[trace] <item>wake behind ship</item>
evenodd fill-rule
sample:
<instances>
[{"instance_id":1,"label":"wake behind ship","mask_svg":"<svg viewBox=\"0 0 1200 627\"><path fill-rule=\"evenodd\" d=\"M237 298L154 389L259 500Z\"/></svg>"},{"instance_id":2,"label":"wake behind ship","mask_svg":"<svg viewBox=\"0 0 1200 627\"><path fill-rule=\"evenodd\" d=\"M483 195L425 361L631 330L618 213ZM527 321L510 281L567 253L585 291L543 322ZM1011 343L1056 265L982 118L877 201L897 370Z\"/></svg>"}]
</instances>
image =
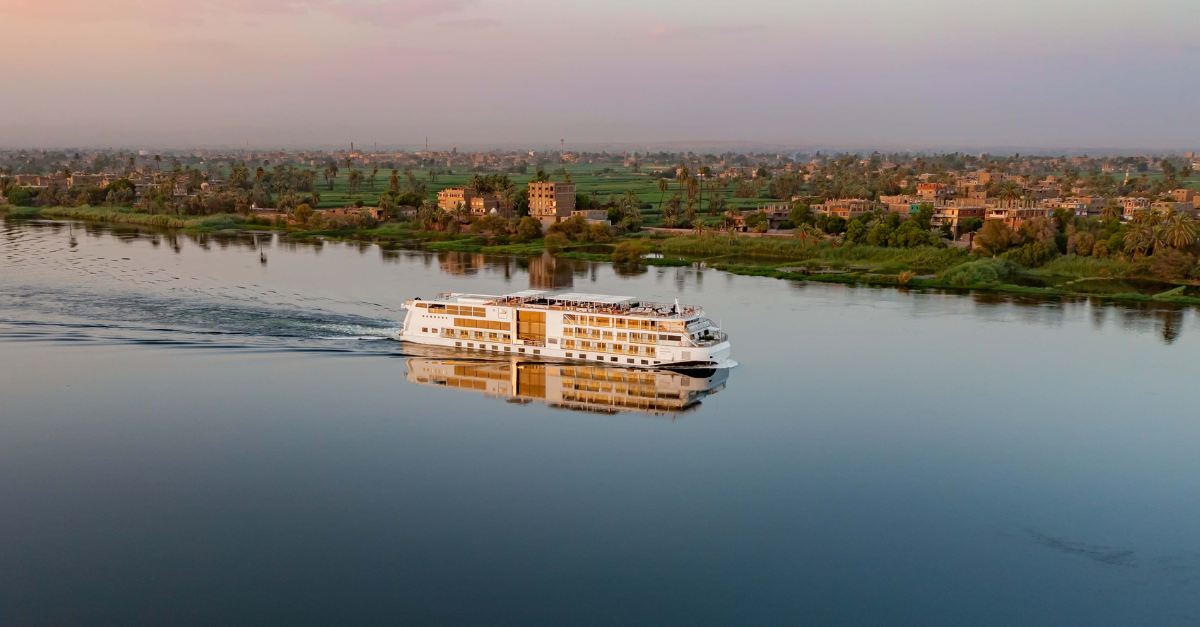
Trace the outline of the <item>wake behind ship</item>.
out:
<instances>
[{"instance_id":1,"label":"wake behind ship","mask_svg":"<svg viewBox=\"0 0 1200 627\"><path fill-rule=\"evenodd\" d=\"M500 296L455 293L441 294L429 301L415 299L405 302L407 312L399 340L462 350L533 359L581 361L645 368L678 367L719 367L730 365L731 348L727 335L696 306L642 301L633 297L575 293L554 294L546 291L528 290Z\"/></svg>"}]
</instances>

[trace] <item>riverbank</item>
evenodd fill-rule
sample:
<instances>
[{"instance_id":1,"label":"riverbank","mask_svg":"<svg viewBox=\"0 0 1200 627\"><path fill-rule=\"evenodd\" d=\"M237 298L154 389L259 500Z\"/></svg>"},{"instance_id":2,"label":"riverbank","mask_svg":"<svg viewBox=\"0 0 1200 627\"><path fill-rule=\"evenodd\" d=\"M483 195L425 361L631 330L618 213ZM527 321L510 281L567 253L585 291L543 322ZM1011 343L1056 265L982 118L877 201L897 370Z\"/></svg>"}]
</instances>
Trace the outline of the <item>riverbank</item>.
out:
<instances>
[{"instance_id":1,"label":"riverbank","mask_svg":"<svg viewBox=\"0 0 1200 627\"><path fill-rule=\"evenodd\" d=\"M1200 281L1150 276L1148 263L1063 255L1033 269L1006 260L974 257L963 249L944 247L891 248L862 245L836 245L829 241L774 238L729 237L723 234L672 234L643 232L619 237L610 242L557 242L548 249L556 257L580 261L668 267L696 265L734 274L776 278L781 280L956 291L975 291L1048 296L1084 296L1116 300L1200 305ZM0 206L0 216L63 219L183 230L195 233L216 233L243 230L280 230L289 241L347 241L379 244L386 247L411 247L437 251L507 255L542 255L548 250L545 237L522 242L510 237L420 230L411 223L388 223L370 228L352 227L330 230L309 230L271 225L268 221L228 214L200 217L145 214L111 207L65 207L37 208Z\"/></svg>"}]
</instances>

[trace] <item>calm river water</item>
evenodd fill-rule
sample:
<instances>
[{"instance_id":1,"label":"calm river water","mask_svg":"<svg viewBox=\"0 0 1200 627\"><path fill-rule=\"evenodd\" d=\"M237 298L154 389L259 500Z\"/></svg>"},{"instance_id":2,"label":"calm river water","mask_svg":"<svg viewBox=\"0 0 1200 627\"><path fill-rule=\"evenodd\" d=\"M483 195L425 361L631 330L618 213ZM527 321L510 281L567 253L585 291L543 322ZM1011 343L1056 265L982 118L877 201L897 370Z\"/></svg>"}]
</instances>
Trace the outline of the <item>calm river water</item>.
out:
<instances>
[{"instance_id":1,"label":"calm river water","mask_svg":"<svg viewBox=\"0 0 1200 627\"><path fill-rule=\"evenodd\" d=\"M57 223L9 221L0 238L0 620L3 625L634 625L1196 625L1200 617L1200 423L1195 413L1200 360L1200 324L1195 310L791 283L684 267L620 273L610 265L401 251L346 244L286 245L270 237L202 238ZM578 372L415 356L395 340L404 299L450 291L500 293L534 286L700 303L729 330L740 367L701 378L605 371ZM532 384L498 393L487 385L515 380L514 367Z\"/></svg>"}]
</instances>

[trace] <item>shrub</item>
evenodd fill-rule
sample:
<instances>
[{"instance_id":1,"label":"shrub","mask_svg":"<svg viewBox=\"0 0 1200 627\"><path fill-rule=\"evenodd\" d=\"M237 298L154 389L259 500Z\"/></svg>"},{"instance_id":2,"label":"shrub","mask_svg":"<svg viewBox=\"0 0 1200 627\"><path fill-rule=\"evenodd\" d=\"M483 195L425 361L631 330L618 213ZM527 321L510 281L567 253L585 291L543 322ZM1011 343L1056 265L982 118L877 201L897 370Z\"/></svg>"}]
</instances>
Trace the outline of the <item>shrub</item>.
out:
<instances>
[{"instance_id":1,"label":"shrub","mask_svg":"<svg viewBox=\"0 0 1200 627\"><path fill-rule=\"evenodd\" d=\"M517 239L523 242L527 242L542 236L542 226L540 221L532 217L526 216L520 219L517 229Z\"/></svg>"},{"instance_id":2,"label":"shrub","mask_svg":"<svg viewBox=\"0 0 1200 627\"><path fill-rule=\"evenodd\" d=\"M1007 252L1002 255L1003 258L1024 266L1032 268L1040 267L1055 257L1058 250L1051 244L1040 242L1033 242L1024 245L1019 248Z\"/></svg>"},{"instance_id":3,"label":"shrub","mask_svg":"<svg viewBox=\"0 0 1200 627\"><path fill-rule=\"evenodd\" d=\"M560 232L551 232L545 236L545 245L547 249L553 252L561 251L568 242L567 237Z\"/></svg>"},{"instance_id":4,"label":"shrub","mask_svg":"<svg viewBox=\"0 0 1200 627\"><path fill-rule=\"evenodd\" d=\"M635 263L640 261L645 253L643 245L639 242L625 241L616 246L611 256L613 262L618 263Z\"/></svg>"},{"instance_id":5,"label":"shrub","mask_svg":"<svg viewBox=\"0 0 1200 627\"><path fill-rule=\"evenodd\" d=\"M610 242L612 239L612 232L609 226L602 224L592 224L590 227L590 237L592 241L603 243Z\"/></svg>"},{"instance_id":6,"label":"shrub","mask_svg":"<svg viewBox=\"0 0 1200 627\"><path fill-rule=\"evenodd\" d=\"M1195 266L1195 258L1172 248L1162 247L1151 256L1149 270L1155 276L1168 279L1185 277L1191 273Z\"/></svg>"},{"instance_id":7,"label":"shrub","mask_svg":"<svg viewBox=\"0 0 1200 627\"><path fill-rule=\"evenodd\" d=\"M25 188L11 188L5 193L9 204L16 206L31 206L34 197L31 191Z\"/></svg>"},{"instance_id":8,"label":"shrub","mask_svg":"<svg viewBox=\"0 0 1200 627\"><path fill-rule=\"evenodd\" d=\"M1002 278L1006 278L1012 274L1014 270L1006 260L998 259L979 259L954 266L943 273L943 279L956 286L963 287L983 286L997 282Z\"/></svg>"}]
</instances>

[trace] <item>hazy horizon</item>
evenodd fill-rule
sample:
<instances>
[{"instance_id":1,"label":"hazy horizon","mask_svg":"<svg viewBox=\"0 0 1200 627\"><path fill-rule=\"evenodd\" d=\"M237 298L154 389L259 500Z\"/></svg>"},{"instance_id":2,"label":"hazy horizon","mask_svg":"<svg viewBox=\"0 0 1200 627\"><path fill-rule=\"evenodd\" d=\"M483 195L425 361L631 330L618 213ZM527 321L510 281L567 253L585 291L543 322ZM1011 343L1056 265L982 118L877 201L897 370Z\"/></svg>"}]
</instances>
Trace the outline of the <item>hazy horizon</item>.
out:
<instances>
[{"instance_id":1,"label":"hazy horizon","mask_svg":"<svg viewBox=\"0 0 1200 627\"><path fill-rule=\"evenodd\" d=\"M136 0L0 0L6 31L7 98L0 102L0 147L283 148L348 146L419 147L427 136L433 149L554 148L562 137L576 150L597 146L742 145L797 150L838 149L1096 152L1200 150L1200 129L1193 123L1200 94L1200 32L1200 3L1172 0L1039 3L1029 0L975 2L854 0L837 4L772 0L738 4L622 0L580 6L537 0L171 0L148 4Z\"/></svg>"}]
</instances>

